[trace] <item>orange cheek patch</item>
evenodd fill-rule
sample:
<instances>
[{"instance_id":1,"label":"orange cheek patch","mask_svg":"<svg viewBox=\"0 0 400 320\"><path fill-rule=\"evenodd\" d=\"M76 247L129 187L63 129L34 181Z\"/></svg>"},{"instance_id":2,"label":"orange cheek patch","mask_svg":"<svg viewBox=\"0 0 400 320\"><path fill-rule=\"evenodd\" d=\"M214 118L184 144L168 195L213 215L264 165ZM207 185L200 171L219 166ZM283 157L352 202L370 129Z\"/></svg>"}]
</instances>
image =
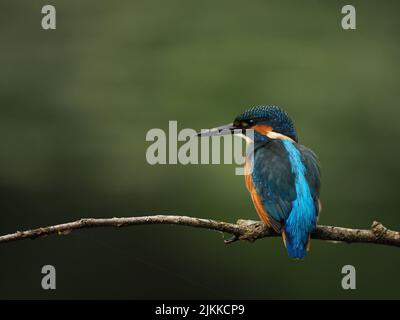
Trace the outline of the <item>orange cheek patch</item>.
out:
<instances>
[{"instance_id":1,"label":"orange cheek patch","mask_svg":"<svg viewBox=\"0 0 400 320\"><path fill-rule=\"evenodd\" d=\"M272 131L272 127L267 125L255 125L253 128L255 131L263 135L267 135L268 133Z\"/></svg>"}]
</instances>

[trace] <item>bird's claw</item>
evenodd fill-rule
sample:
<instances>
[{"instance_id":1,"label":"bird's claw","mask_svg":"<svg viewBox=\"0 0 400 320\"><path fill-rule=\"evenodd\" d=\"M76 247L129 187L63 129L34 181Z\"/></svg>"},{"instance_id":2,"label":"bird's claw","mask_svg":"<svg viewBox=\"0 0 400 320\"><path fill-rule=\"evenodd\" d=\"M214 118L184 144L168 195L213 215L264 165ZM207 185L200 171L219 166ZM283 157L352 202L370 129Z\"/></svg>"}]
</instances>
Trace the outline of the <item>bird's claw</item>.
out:
<instances>
[{"instance_id":1,"label":"bird's claw","mask_svg":"<svg viewBox=\"0 0 400 320\"><path fill-rule=\"evenodd\" d=\"M234 235L228 239L224 240L225 245L226 244L230 244L239 240L239 237L236 235Z\"/></svg>"}]
</instances>

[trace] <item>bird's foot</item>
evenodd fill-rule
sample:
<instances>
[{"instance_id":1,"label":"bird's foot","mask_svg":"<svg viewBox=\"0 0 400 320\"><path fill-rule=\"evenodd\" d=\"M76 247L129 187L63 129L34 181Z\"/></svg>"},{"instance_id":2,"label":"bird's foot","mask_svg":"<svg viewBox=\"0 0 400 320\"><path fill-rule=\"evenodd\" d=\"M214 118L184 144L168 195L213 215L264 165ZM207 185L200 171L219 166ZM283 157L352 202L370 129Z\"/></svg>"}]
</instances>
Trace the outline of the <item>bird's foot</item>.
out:
<instances>
[{"instance_id":1,"label":"bird's foot","mask_svg":"<svg viewBox=\"0 0 400 320\"><path fill-rule=\"evenodd\" d=\"M230 244L237 241L242 240L253 242L262 236L262 235L266 228L269 228L263 223L258 221L246 220L239 219L236 224L243 228L243 232L240 234L233 235L231 238L224 240L225 245L226 244Z\"/></svg>"},{"instance_id":2,"label":"bird's foot","mask_svg":"<svg viewBox=\"0 0 400 320\"><path fill-rule=\"evenodd\" d=\"M234 235L228 239L224 240L225 245L226 244L230 244L239 240L240 240L238 236L236 235Z\"/></svg>"}]
</instances>

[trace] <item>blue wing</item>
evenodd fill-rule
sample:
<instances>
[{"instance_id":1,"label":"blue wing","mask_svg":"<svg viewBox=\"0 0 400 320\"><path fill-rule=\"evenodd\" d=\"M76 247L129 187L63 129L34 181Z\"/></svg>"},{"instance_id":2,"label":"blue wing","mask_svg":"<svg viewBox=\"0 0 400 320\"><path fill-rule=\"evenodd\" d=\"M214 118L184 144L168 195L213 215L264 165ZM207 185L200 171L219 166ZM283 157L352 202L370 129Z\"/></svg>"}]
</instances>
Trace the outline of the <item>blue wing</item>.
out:
<instances>
[{"instance_id":1,"label":"blue wing","mask_svg":"<svg viewBox=\"0 0 400 320\"><path fill-rule=\"evenodd\" d=\"M252 181L257 193L261 198L268 214L275 222L274 227L279 230L282 225L287 219L292 210L292 203L296 198L295 179L287 152L281 140L273 140L262 144L256 144L254 154L254 166L252 174ZM306 169L306 179L310 187L310 191L318 211L318 202L320 183L320 171L316 155L309 149L300 145L296 145L302 157L302 161Z\"/></svg>"}]
</instances>

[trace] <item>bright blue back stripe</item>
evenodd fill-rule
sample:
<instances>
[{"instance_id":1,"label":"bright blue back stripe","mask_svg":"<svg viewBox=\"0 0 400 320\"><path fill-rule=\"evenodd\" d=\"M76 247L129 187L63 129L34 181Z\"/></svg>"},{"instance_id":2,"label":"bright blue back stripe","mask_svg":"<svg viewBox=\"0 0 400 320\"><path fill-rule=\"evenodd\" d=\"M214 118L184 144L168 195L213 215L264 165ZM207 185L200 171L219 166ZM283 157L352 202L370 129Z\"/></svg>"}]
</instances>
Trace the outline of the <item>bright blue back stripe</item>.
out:
<instances>
[{"instance_id":1,"label":"bright blue back stripe","mask_svg":"<svg viewBox=\"0 0 400 320\"><path fill-rule=\"evenodd\" d=\"M293 173L295 176L295 182L296 198L292 203L292 209L287 220L285 222L285 230L287 238L287 242L286 243L289 256L296 258L303 258L306 254L306 248L309 235L311 231L315 228L316 222L316 210L313 198L312 198L309 186L305 176L306 170L301 158L300 152L294 142L286 139L282 141L285 148L288 153Z\"/></svg>"}]
</instances>

